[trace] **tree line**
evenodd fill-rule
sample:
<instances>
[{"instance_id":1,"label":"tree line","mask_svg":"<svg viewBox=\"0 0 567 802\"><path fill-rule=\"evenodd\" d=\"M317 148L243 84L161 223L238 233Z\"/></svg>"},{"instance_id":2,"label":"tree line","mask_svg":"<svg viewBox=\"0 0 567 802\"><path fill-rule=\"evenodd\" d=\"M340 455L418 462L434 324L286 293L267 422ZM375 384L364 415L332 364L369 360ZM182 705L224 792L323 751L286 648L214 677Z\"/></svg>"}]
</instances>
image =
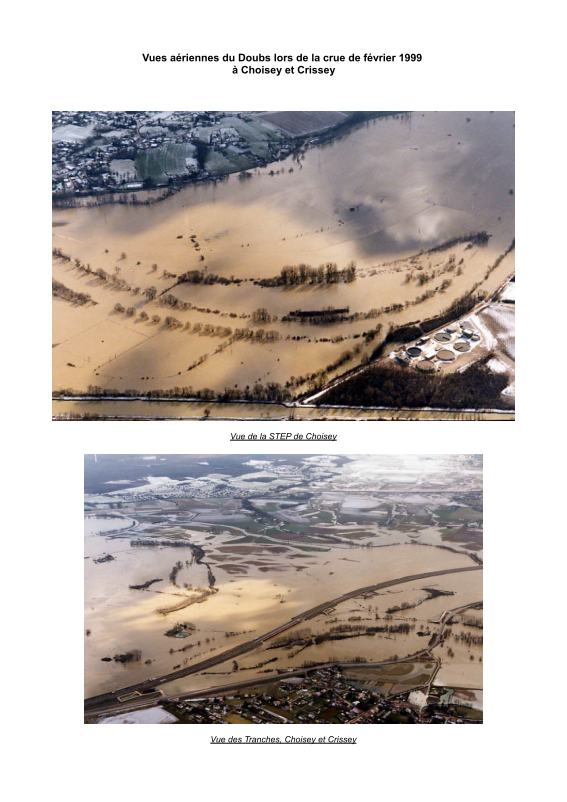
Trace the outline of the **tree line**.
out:
<instances>
[{"instance_id":1,"label":"tree line","mask_svg":"<svg viewBox=\"0 0 567 802\"><path fill-rule=\"evenodd\" d=\"M279 274L273 277L254 280L255 284L265 287L296 286L305 284L316 285L325 285L341 283L350 283L356 279L356 263L352 260L346 267L339 269L336 263L330 262L314 267L304 263L296 265L282 267Z\"/></svg>"},{"instance_id":2,"label":"tree line","mask_svg":"<svg viewBox=\"0 0 567 802\"><path fill-rule=\"evenodd\" d=\"M479 303L485 298L484 293L469 293L457 299L440 314L420 322L416 321L400 326L392 328L378 348L373 353L371 357L375 358L383 353L385 347L392 342L399 343L406 343L417 339L467 314Z\"/></svg>"},{"instance_id":3,"label":"tree line","mask_svg":"<svg viewBox=\"0 0 567 802\"><path fill-rule=\"evenodd\" d=\"M228 278L209 273L203 270L191 270L178 276L178 284L184 283L209 285L218 283L222 285L239 284L243 282L243 279L232 277Z\"/></svg>"},{"instance_id":4,"label":"tree line","mask_svg":"<svg viewBox=\"0 0 567 802\"><path fill-rule=\"evenodd\" d=\"M70 397L68 398L87 396L97 398L141 398L149 400L156 399L179 399L199 401L224 402L240 400L279 403L291 400L291 393L287 387L282 387L278 382L257 382L251 387L239 388L238 385L218 391L206 387L200 390L196 390L191 386L175 386L167 390L159 389L144 390L130 388L123 390L112 388L101 387L97 385L89 385L86 391L78 391L72 388L65 388L53 391L53 398ZM131 545L162 545L187 546L187 542L157 541L153 542L137 541L131 541Z\"/></svg>"},{"instance_id":5,"label":"tree line","mask_svg":"<svg viewBox=\"0 0 567 802\"><path fill-rule=\"evenodd\" d=\"M54 295L76 304L83 305L90 303L97 304L88 293L77 292L67 287L59 281L52 279L52 295Z\"/></svg>"},{"instance_id":6,"label":"tree line","mask_svg":"<svg viewBox=\"0 0 567 802\"><path fill-rule=\"evenodd\" d=\"M363 372L332 388L316 400L316 404L370 407L410 407L414 408L431 407L466 409L494 408L509 409L511 404L501 395L509 382L506 374L495 374L485 365L492 355L488 355L482 360L473 364L463 373L448 373L426 374L396 366L373 365Z\"/></svg>"}]
</instances>

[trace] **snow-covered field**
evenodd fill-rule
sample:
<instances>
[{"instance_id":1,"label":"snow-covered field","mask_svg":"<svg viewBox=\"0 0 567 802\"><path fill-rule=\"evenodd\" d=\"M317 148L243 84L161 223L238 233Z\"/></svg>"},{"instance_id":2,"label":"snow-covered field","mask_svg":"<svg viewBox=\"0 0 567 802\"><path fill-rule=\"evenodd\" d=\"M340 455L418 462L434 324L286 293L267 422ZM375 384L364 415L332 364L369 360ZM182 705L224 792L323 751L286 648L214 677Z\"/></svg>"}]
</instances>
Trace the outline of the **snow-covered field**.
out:
<instances>
[{"instance_id":1,"label":"snow-covered field","mask_svg":"<svg viewBox=\"0 0 567 802\"><path fill-rule=\"evenodd\" d=\"M159 707L143 709L104 718L98 721L99 724L164 724L177 723L177 719L171 714Z\"/></svg>"},{"instance_id":2,"label":"snow-covered field","mask_svg":"<svg viewBox=\"0 0 567 802\"><path fill-rule=\"evenodd\" d=\"M137 173L134 161L130 159L116 159L111 161L110 162L110 171L120 179L123 179L129 181L133 181L137 179Z\"/></svg>"},{"instance_id":3,"label":"snow-covered field","mask_svg":"<svg viewBox=\"0 0 567 802\"><path fill-rule=\"evenodd\" d=\"M494 304L482 311L477 317L483 321L493 337L499 349L506 355L512 359L515 359L515 308L501 305Z\"/></svg>"},{"instance_id":4,"label":"snow-covered field","mask_svg":"<svg viewBox=\"0 0 567 802\"><path fill-rule=\"evenodd\" d=\"M488 361L487 365L493 373L506 373L508 370L508 366L498 358L493 358Z\"/></svg>"},{"instance_id":5,"label":"snow-covered field","mask_svg":"<svg viewBox=\"0 0 567 802\"><path fill-rule=\"evenodd\" d=\"M90 137L94 129L94 125L87 126L65 125L57 128L52 131L52 140L72 143L81 142Z\"/></svg>"},{"instance_id":6,"label":"snow-covered field","mask_svg":"<svg viewBox=\"0 0 567 802\"><path fill-rule=\"evenodd\" d=\"M92 536L118 532L122 530L130 528L134 525L135 521L130 518L121 516L119 517L109 517L93 515L84 517L85 536Z\"/></svg>"},{"instance_id":7,"label":"snow-covered field","mask_svg":"<svg viewBox=\"0 0 567 802\"><path fill-rule=\"evenodd\" d=\"M515 303L515 282L509 282L506 286L502 292L501 297L501 301L507 301L511 303Z\"/></svg>"}]
</instances>

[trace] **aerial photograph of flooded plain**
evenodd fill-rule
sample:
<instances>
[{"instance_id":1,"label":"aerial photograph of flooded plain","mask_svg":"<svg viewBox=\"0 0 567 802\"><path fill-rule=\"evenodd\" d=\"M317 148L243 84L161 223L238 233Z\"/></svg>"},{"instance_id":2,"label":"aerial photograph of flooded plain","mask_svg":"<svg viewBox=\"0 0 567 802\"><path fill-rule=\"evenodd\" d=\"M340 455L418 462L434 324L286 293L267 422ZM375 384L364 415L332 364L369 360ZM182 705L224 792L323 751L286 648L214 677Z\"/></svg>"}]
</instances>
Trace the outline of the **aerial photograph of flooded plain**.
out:
<instances>
[{"instance_id":1,"label":"aerial photograph of flooded plain","mask_svg":"<svg viewBox=\"0 0 567 802\"><path fill-rule=\"evenodd\" d=\"M481 723L483 718L483 471L481 455L108 455L85 455L84 466L85 682L84 723L280 724L307 723Z\"/></svg>"},{"instance_id":2,"label":"aerial photograph of flooded plain","mask_svg":"<svg viewBox=\"0 0 567 802\"><path fill-rule=\"evenodd\" d=\"M513 111L247 112L52 112L53 415L57 420L268 418L278 419L513 420L515 403L515 151L515 119Z\"/></svg>"}]
</instances>

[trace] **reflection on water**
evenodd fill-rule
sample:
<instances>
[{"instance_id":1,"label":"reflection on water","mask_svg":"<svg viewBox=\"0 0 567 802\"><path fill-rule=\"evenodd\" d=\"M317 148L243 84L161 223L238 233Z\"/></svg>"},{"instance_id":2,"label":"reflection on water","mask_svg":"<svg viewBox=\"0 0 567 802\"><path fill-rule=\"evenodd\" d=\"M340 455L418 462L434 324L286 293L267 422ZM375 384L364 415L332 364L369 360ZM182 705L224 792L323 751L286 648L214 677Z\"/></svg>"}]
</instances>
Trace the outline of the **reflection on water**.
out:
<instances>
[{"instance_id":1,"label":"reflection on water","mask_svg":"<svg viewBox=\"0 0 567 802\"><path fill-rule=\"evenodd\" d=\"M358 635L352 640L326 640L291 651L273 639L238 660L240 672L253 671L268 658L272 669L300 665L302 660L349 653L386 659L396 653L408 654L423 643L418 633L422 623L438 620L443 611L482 600L482 573L476 564L482 553L482 458L478 455L278 455L137 455L87 455L85 462L85 662L87 695L124 686L130 682L161 676L261 636L319 604L372 584L419 574L422 578L382 588L369 596L352 597L293 627L321 635L340 623L359 630L408 615L415 626L398 635L388 629ZM231 674L232 662L182 680L183 688L212 686L215 674ZM126 666L111 658L139 649L143 659ZM473 566L476 570L425 578L422 574ZM183 639L166 635L182 623ZM91 559L105 554L114 558L106 561Z\"/></svg>"},{"instance_id":2,"label":"reflection on water","mask_svg":"<svg viewBox=\"0 0 567 802\"><path fill-rule=\"evenodd\" d=\"M218 273L238 273L239 266L254 268L259 275L277 271L284 263L353 259L365 265L381 257L419 250L473 230L489 229L495 236L494 245L508 245L513 236L514 188L514 116L512 112L415 112L401 119L376 119L327 144L309 150L300 162L292 158L256 172L252 179L242 180L234 175L222 182L191 186L163 202L147 207L107 206L92 210L68 210L56 212L56 219L68 218L75 226L78 239L88 239L98 225L112 238L133 237L133 248L138 238L174 223L181 235L196 230L207 242L203 249L209 268ZM170 256L180 263L189 250L178 251ZM146 262L155 256L149 240L150 252L144 255ZM265 271L266 258L273 269Z\"/></svg>"},{"instance_id":3,"label":"reflection on water","mask_svg":"<svg viewBox=\"0 0 567 802\"><path fill-rule=\"evenodd\" d=\"M86 696L171 671L175 665L185 665L246 641L286 621L303 610L353 588L417 572L471 565L467 555L437 549L389 546L379 549L349 551L334 547L316 559L300 559L306 570L296 571L293 560L282 572L266 574L250 560L247 577L233 576L216 567L218 593L177 613L164 617L157 612L159 608L176 601L175 590L169 583L168 576L175 561L181 558L176 549L131 549L112 562L98 565L91 560L85 561L85 627L92 631L85 639ZM165 637L165 631L176 623L186 621L196 624L198 631L192 637L181 641ZM132 649L142 649L142 662L125 667L121 664L100 662L102 657L123 653ZM206 572L202 567L194 565L180 573L179 583L206 586ZM212 674L183 680L183 688L211 685ZM129 585L144 582L153 578L164 579L147 591L130 590ZM185 652L170 654L169 649L191 645ZM226 631L239 633L227 638Z\"/></svg>"},{"instance_id":4,"label":"reflection on water","mask_svg":"<svg viewBox=\"0 0 567 802\"><path fill-rule=\"evenodd\" d=\"M134 520L123 516L115 517L111 517L99 515L92 515L85 518L84 527L85 525L85 537L89 537L106 533L112 533L129 528L134 525Z\"/></svg>"},{"instance_id":5,"label":"reflection on water","mask_svg":"<svg viewBox=\"0 0 567 802\"><path fill-rule=\"evenodd\" d=\"M327 376L350 369L369 356L391 325L398 326L435 315L475 288L492 293L513 270L513 254L488 270L509 247L514 235L514 115L510 112L414 112L407 118L374 120L327 144L309 149L305 154L254 172L248 180L234 175L220 182L193 185L154 205L115 205L54 211L53 244L72 260L54 259L54 277L74 291L89 293L97 304L77 308L56 297L53 321L53 389L73 388L84 393L91 384L119 390L162 391L191 386L194 390L254 387L257 382L286 384L290 379L328 370ZM285 265L336 263L342 268L355 260L358 278L353 282L266 288L257 279L276 276ZM293 310L321 310L327 307L349 308L348 321L312 326L288 315ZM252 326L252 312L266 308L275 336L229 342L237 328ZM483 229L490 234L488 245L470 248L465 242L409 262L418 252ZM193 270L242 281L223 283L177 284L177 277ZM120 276L124 289L74 269L75 258L104 275ZM179 329L163 324L168 311L160 298L171 291ZM125 414L152 415L149 406L137 412L130 406ZM451 254L460 266L447 278ZM90 410L57 405L57 413ZM365 335L377 325L381 331L367 341ZM350 362L336 362L350 349Z\"/></svg>"}]
</instances>

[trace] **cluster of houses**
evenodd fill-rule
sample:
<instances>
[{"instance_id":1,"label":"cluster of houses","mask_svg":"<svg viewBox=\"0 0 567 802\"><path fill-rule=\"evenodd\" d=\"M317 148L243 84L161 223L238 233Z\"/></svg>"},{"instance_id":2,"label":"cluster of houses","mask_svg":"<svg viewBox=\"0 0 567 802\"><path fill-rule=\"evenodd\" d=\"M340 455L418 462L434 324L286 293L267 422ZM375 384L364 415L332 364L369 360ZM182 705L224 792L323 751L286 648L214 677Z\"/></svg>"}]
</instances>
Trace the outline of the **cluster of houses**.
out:
<instances>
[{"instance_id":1,"label":"cluster of houses","mask_svg":"<svg viewBox=\"0 0 567 802\"><path fill-rule=\"evenodd\" d=\"M105 111L91 112L52 112L52 196L94 195L119 190L134 190L157 186L169 186L175 181L205 179L213 176L209 171L198 167L196 159L187 159L186 169L179 175L169 177L167 181L155 182L150 178L139 175L136 168L136 156L141 152L149 150L158 152L170 145L204 142L213 150L221 152L229 150L250 156L251 166L262 166L270 161L256 156L250 151L249 144L234 126L221 123L226 117L248 119L244 113L178 111L174 112ZM274 144L273 159L286 155Z\"/></svg>"},{"instance_id":2,"label":"cluster of houses","mask_svg":"<svg viewBox=\"0 0 567 802\"><path fill-rule=\"evenodd\" d=\"M228 723L235 722L235 718L257 724L270 723L468 723L470 721L456 713L455 706L465 704L450 691L444 694L435 690L428 696L420 691L399 694L391 698L383 698L376 691L348 681L337 668L314 670L304 677L289 678L274 685L263 692L237 693L224 697L204 698L197 700L173 700L170 709L182 723Z\"/></svg>"}]
</instances>

